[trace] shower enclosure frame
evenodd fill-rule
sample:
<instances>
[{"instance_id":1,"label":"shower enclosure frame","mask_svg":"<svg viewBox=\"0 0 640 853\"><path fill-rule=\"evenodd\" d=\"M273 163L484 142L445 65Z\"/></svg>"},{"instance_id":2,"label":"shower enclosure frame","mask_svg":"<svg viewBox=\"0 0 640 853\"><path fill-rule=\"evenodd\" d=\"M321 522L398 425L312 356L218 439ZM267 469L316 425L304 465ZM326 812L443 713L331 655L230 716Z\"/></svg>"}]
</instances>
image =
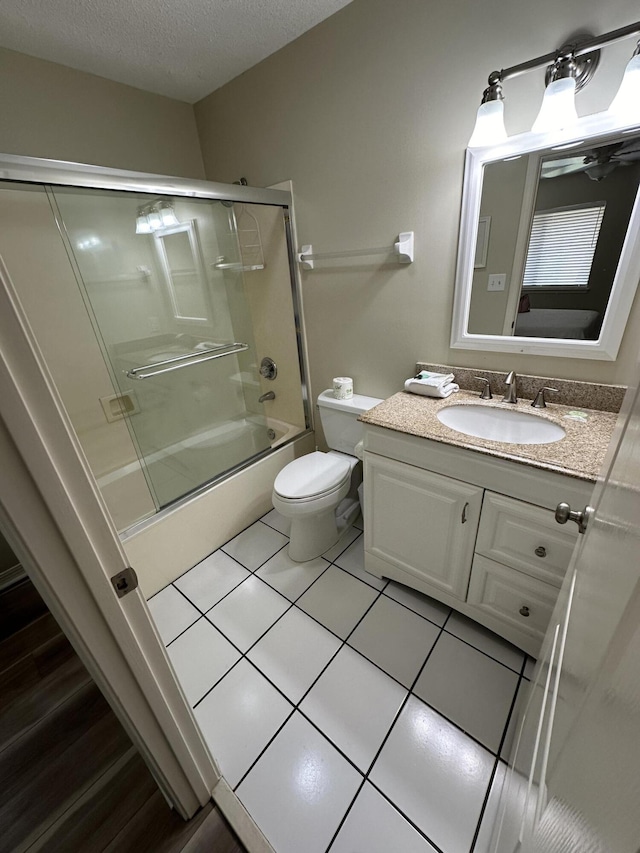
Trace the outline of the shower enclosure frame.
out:
<instances>
[{"instance_id":1,"label":"shower enclosure frame","mask_svg":"<svg viewBox=\"0 0 640 853\"><path fill-rule=\"evenodd\" d=\"M192 713L170 665L139 588L119 598L111 578L127 567L127 560L118 535L4 265L0 257L0 462L7 476L0 478L0 517L5 533L44 599L137 746L170 804L186 819L214 796L249 851L267 851L271 849L223 778L202 739ZM307 431L313 427L309 401L300 284L295 263L291 192L212 183L11 155L0 155L1 178L10 181L268 204L283 207Z\"/></svg>"},{"instance_id":2,"label":"shower enclosure frame","mask_svg":"<svg viewBox=\"0 0 640 853\"><path fill-rule=\"evenodd\" d=\"M279 188L258 188L240 184L229 184L116 169L56 160L0 154L0 180L63 187L145 193L151 195L270 205L282 208L286 241L298 359L301 381L301 394L305 417L305 428L293 438L297 439L314 431L314 413L309 394L307 349L302 307L302 292L296 255L297 236L295 230L292 192ZM164 513L171 512L207 491L210 487L272 453L272 448L267 448L170 502L167 506L159 507L153 515L133 522L120 532L126 538L156 522ZM74 274L79 275L76 264L72 261ZM95 329L95 323L92 310L88 310ZM136 437L132 438L140 456ZM106 368L112 369L105 355Z\"/></svg>"}]
</instances>

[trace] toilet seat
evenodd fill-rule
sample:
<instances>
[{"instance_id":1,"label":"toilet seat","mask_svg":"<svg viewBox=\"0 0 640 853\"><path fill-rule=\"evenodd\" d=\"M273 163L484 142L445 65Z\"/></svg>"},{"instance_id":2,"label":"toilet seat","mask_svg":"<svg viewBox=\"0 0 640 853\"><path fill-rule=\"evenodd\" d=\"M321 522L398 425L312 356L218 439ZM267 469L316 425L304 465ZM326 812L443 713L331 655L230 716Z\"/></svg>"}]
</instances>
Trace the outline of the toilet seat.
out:
<instances>
[{"instance_id":1,"label":"toilet seat","mask_svg":"<svg viewBox=\"0 0 640 853\"><path fill-rule=\"evenodd\" d=\"M326 496L340 489L350 477L352 468L352 460L348 457L333 453L326 453L315 451L291 462L277 475L274 484L274 492L280 497L288 501L302 501L315 499Z\"/></svg>"}]
</instances>

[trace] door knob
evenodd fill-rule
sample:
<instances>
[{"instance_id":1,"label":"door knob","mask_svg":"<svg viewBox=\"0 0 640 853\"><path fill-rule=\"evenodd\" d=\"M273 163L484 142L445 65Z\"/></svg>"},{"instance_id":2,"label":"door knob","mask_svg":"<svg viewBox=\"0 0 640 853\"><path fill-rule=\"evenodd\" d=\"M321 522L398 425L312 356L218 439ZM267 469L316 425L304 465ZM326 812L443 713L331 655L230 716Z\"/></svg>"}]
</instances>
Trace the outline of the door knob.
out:
<instances>
[{"instance_id":1,"label":"door knob","mask_svg":"<svg viewBox=\"0 0 640 853\"><path fill-rule=\"evenodd\" d=\"M560 524L564 524L570 520L578 524L579 531L582 535L585 533L588 523L594 511L593 507L587 505L583 511L573 511L568 503L562 502L557 505L555 513L555 520Z\"/></svg>"}]
</instances>

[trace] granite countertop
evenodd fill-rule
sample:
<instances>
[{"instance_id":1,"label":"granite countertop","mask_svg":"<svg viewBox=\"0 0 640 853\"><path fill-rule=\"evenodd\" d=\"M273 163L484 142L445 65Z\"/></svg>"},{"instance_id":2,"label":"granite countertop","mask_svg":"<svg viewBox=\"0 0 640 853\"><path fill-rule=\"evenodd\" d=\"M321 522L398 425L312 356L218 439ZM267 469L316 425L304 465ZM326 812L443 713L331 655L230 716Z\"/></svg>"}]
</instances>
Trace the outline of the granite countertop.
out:
<instances>
[{"instance_id":1,"label":"granite countertop","mask_svg":"<svg viewBox=\"0 0 640 853\"><path fill-rule=\"evenodd\" d=\"M520 399L517 404L504 403L497 399L486 401L479 399L478 393L461 390L445 399L425 397L401 391L363 414L359 419L364 423L472 450L534 467L548 470L589 481L595 481L599 472L618 416L612 412L593 410L549 403L545 409L532 409L530 399ZM447 427L438 420L437 413L444 408L461 404L503 408L526 412L562 425L567 435L561 440L548 444L521 444L503 443L470 436ZM567 416L576 410L585 414L585 418L575 419Z\"/></svg>"}]
</instances>

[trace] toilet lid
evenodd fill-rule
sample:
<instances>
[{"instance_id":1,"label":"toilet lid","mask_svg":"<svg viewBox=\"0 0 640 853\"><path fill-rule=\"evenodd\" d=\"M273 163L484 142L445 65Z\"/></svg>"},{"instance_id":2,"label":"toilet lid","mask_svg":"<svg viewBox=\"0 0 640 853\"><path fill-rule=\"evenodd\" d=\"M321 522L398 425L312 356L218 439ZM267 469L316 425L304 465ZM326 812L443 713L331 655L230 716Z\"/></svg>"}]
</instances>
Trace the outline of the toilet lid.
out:
<instances>
[{"instance_id":1,"label":"toilet lid","mask_svg":"<svg viewBox=\"0 0 640 853\"><path fill-rule=\"evenodd\" d=\"M291 462L277 475L274 485L274 489L281 497L293 499L313 497L328 492L340 485L351 472L351 464L346 457L315 451Z\"/></svg>"}]
</instances>

